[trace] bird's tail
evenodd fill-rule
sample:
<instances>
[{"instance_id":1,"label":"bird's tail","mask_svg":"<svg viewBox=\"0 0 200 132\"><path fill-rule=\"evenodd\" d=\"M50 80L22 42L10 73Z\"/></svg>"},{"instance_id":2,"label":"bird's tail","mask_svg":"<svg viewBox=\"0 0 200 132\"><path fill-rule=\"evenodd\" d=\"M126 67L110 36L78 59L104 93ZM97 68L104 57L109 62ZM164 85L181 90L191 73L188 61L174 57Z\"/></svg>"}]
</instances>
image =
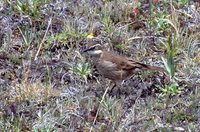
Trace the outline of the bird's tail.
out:
<instances>
[{"instance_id":1,"label":"bird's tail","mask_svg":"<svg viewBox=\"0 0 200 132\"><path fill-rule=\"evenodd\" d=\"M157 71L165 73L166 72L164 68L156 66L152 66L145 64L137 62L137 63L140 67L142 69L146 70L150 70Z\"/></svg>"},{"instance_id":2,"label":"bird's tail","mask_svg":"<svg viewBox=\"0 0 200 132\"><path fill-rule=\"evenodd\" d=\"M164 68L156 66L152 66L142 63L135 61L132 59L128 59L131 63L132 64L132 68L135 69L136 68L146 70L158 71L164 73L166 73L166 70Z\"/></svg>"}]
</instances>

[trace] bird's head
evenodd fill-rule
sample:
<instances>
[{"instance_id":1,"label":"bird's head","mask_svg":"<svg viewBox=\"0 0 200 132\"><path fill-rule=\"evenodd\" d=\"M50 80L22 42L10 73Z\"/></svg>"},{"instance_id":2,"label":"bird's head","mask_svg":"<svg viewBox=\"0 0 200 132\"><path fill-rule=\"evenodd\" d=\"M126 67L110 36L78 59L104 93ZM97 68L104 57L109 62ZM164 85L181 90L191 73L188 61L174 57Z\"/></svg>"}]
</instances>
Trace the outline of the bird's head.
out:
<instances>
[{"instance_id":1,"label":"bird's head","mask_svg":"<svg viewBox=\"0 0 200 132\"><path fill-rule=\"evenodd\" d=\"M83 52L88 53L88 54L93 56L97 56L101 55L103 51L103 47L99 44L94 44L96 45L92 45L88 47L88 48L83 51Z\"/></svg>"}]
</instances>

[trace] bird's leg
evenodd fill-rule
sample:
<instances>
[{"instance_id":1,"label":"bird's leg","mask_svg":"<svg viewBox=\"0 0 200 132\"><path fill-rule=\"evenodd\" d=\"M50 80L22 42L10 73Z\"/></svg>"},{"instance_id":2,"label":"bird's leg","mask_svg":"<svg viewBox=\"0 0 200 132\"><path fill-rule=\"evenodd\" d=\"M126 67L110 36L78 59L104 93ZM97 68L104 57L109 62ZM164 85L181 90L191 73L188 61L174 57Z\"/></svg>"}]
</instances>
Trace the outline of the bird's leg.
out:
<instances>
[{"instance_id":1,"label":"bird's leg","mask_svg":"<svg viewBox=\"0 0 200 132\"><path fill-rule=\"evenodd\" d=\"M117 91L117 97L120 97L121 93L121 87L118 86Z\"/></svg>"},{"instance_id":2,"label":"bird's leg","mask_svg":"<svg viewBox=\"0 0 200 132\"><path fill-rule=\"evenodd\" d=\"M113 89L117 86L115 82L114 83L114 84L111 88L109 92L109 95L112 95L113 91Z\"/></svg>"},{"instance_id":3,"label":"bird's leg","mask_svg":"<svg viewBox=\"0 0 200 132\"><path fill-rule=\"evenodd\" d=\"M125 80L121 81L123 82L116 84L115 82L115 86L117 86L117 91L116 96L119 97L120 97L120 96L122 93L121 88L123 88L123 84L125 83Z\"/></svg>"},{"instance_id":4,"label":"bird's leg","mask_svg":"<svg viewBox=\"0 0 200 132\"><path fill-rule=\"evenodd\" d=\"M121 87L125 82L125 81L124 79L121 83Z\"/></svg>"},{"instance_id":5,"label":"bird's leg","mask_svg":"<svg viewBox=\"0 0 200 132\"><path fill-rule=\"evenodd\" d=\"M114 95L115 93L118 98L121 94L121 87L119 87L119 86L115 81L114 84L111 88L109 94L111 96L113 96L113 91L115 87L117 87L116 92L115 91Z\"/></svg>"},{"instance_id":6,"label":"bird's leg","mask_svg":"<svg viewBox=\"0 0 200 132\"><path fill-rule=\"evenodd\" d=\"M123 86L125 82L125 80L122 80L122 81L119 86L121 87L118 87L118 94L121 95L121 89Z\"/></svg>"}]
</instances>

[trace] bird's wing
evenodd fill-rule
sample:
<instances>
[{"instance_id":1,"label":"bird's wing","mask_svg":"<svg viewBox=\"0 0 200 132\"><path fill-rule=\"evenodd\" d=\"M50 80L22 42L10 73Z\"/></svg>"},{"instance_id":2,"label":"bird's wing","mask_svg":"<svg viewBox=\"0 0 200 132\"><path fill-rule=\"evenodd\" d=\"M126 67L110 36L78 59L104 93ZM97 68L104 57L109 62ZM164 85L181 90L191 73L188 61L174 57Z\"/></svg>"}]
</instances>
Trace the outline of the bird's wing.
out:
<instances>
[{"instance_id":1,"label":"bird's wing","mask_svg":"<svg viewBox=\"0 0 200 132\"><path fill-rule=\"evenodd\" d=\"M143 66L141 64L132 60L126 58L124 59L120 62L120 65L121 69L126 70L130 70L138 68L141 68Z\"/></svg>"},{"instance_id":2,"label":"bird's wing","mask_svg":"<svg viewBox=\"0 0 200 132\"><path fill-rule=\"evenodd\" d=\"M131 70L142 66L138 65L140 64L136 64L138 63L126 57L119 56L106 52L104 52L104 53L101 59L102 59L104 63L107 67L111 67L116 70Z\"/></svg>"},{"instance_id":3,"label":"bird's wing","mask_svg":"<svg viewBox=\"0 0 200 132\"><path fill-rule=\"evenodd\" d=\"M111 61L107 60L103 60L99 63L101 63L102 67L110 68L112 71L112 69L116 69L117 68L117 64Z\"/></svg>"},{"instance_id":4,"label":"bird's wing","mask_svg":"<svg viewBox=\"0 0 200 132\"><path fill-rule=\"evenodd\" d=\"M137 69L142 69L147 70L147 69L151 70L155 70L163 72L165 71L164 69L160 67L152 66L142 63L135 61L133 59L125 57L115 55L108 52L105 52L102 57L101 59L105 61L105 63L104 64L108 66L108 64L110 68L113 68L113 70L133 70L139 68Z\"/></svg>"}]
</instances>

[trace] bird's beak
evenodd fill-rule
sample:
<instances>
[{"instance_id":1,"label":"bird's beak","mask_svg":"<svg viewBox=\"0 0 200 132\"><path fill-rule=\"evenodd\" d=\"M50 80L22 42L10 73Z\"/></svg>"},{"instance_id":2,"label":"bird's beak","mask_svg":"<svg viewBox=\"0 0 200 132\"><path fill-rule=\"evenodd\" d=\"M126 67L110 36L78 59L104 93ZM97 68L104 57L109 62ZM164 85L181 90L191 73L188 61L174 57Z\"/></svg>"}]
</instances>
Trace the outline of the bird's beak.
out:
<instances>
[{"instance_id":1,"label":"bird's beak","mask_svg":"<svg viewBox=\"0 0 200 132\"><path fill-rule=\"evenodd\" d=\"M90 51L94 49L94 47L92 47L90 48L84 49L82 52L84 53Z\"/></svg>"},{"instance_id":2,"label":"bird's beak","mask_svg":"<svg viewBox=\"0 0 200 132\"><path fill-rule=\"evenodd\" d=\"M84 49L82 52L84 53L90 50L91 49Z\"/></svg>"}]
</instances>

